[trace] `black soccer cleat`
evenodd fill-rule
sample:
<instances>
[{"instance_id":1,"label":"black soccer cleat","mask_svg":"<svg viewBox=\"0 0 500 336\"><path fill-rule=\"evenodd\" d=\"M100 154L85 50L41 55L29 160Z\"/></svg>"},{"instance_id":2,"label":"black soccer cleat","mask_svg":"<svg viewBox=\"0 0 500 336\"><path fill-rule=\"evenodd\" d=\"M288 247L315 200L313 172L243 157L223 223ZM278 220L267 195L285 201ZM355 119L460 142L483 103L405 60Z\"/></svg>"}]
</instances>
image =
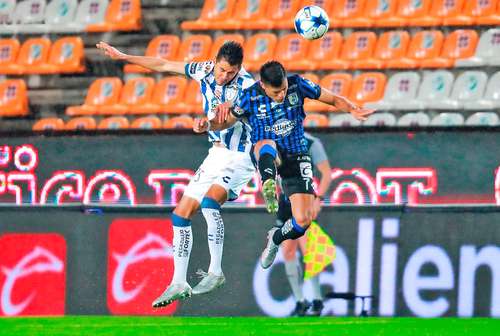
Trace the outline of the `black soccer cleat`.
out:
<instances>
[{"instance_id":1,"label":"black soccer cleat","mask_svg":"<svg viewBox=\"0 0 500 336\"><path fill-rule=\"evenodd\" d=\"M321 300L313 300L308 312L308 315L311 316L320 316L322 311L324 307L323 301Z\"/></svg>"}]
</instances>

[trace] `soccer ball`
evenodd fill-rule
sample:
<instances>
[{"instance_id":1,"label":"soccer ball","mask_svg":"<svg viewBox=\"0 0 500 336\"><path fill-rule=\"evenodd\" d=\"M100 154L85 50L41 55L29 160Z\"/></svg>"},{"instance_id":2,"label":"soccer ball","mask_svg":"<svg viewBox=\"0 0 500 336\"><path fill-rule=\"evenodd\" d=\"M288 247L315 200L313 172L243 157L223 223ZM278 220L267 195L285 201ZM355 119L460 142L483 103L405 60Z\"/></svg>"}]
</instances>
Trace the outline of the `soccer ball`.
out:
<instances>
[{"instance_id":1,"label":"soccer ball","mask_svg":"<svg viewBox=\"0 0 500 336\"><path fill-rule=\"evenodd\" d=\"M305 6L296 14L294 23L296 32L306 39L313 40L321 38L328 31L329 25L329 20L328 16L324 10L320 7L316 6Z\"/></svg>"}]
</instances>

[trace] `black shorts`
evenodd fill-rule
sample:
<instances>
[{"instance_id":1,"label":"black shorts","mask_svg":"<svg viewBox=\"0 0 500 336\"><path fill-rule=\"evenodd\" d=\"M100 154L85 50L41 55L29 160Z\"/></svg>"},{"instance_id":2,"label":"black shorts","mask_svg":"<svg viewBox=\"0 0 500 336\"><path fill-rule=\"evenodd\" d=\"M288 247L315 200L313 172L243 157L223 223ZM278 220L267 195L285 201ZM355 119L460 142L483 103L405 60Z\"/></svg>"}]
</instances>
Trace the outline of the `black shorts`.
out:
<instances>
[{"instance_id":1,"label":"black shorts","mask_svg":"<svg viewBox=\"0 0 500 336\"><path fill-rule=\"evenodd\" d=\"M314 195L315 193L313 186L313 170L311 158L309 154L284 154L280 153L281 163L277 170L282 180L282 184L283 190L286 196L289 197L294 194L301 193Z\"/></svg>"}]
</instances>

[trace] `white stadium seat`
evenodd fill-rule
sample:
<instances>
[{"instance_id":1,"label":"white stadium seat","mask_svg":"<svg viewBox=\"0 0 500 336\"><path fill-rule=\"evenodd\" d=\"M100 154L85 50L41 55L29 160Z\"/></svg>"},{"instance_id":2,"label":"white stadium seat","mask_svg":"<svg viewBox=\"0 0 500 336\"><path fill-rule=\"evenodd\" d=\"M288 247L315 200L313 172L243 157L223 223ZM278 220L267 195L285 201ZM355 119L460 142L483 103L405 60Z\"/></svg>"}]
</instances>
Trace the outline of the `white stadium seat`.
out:
<instances>
[{"instance_id":1,"label":"white stadium seat","mask_svg":"<svg viewBox=\"0 0 500 336\"><path fill-rule=\"evenodd\" d=\"M52 0L48 5L46 11L45 19L46 31L53 32L72 32L76 30L70 28L75 19L76 9L77 11L78 4L77 0Z\"/></svg>"},{"instance_id":2,"label":"white stadium seat","mask_svg":"<svg viewBox=\"0 0 500 336\"><path fill-rule=\"evenodd\" d=\"M488 30L482 34L478 43L475 54L473 57L465 59L460 59L456 61L456 66L463 67L475 67L488 65L493 66L500 66L500 28L493 28Z\"/></svg>"},{"instance_id":3,"label":"white stadium seat","mask_svg":"<svg viewBox=\"0 0 500 336\"><path fill-rule=\"evenodd\" d=\"M397 126L428 126L430 123L430 119L429 115L423 112L419 112L415 113L408 113L398 119L397 124Z\"/></svg>"},{"instance_id":4,"label":"white stadium seat","mask_svg":"<svg viewBox=\"0 0 500 336\"><path fill-rule=\"evenodd\" d=\"M476 126L495 126L499 125L499 118L497 114L493 112L477 112L468 117L465 123L465 125Z\"/></svg>"},{"instance_id":5,"label":"white stadium seat","mask_svg":"<svg viewBox=\"0 0 500 336\"><path fill-rule=\"evenodd\" d=\"M340 114L334 113L333 112L330 116L329 121L329 126L334 127L341 127L358 126L362 123L361 122L353 117L351 114L345 113Z\"/></svg>"},{"instance_id":6,"label":"white stadium seat","mask_svg":"<svg viewBox=\"0 0 500 336\"><path fill-rule=\"evenodd\" d=\"M39 24L43 23L45 15L46 1L44 0L26 0L18 3L15 10L13 18L13 27L14 33L31 33L33 32L30 26L33 24ZM35 30L34 32L39 32Z\"/></svg>"},{"instance_id":7,"label":"white stadium seat","mask_svg":"<svg viewBox=\"0 0 500 336\"><path fill-rule=\"evenodd\" d=\"M424 74L417 98L422 105L422 109L429 108L435 108L435 104L445 105L445 104L449 103L449 108L453 109L454 107L449 98L453 86L454 76L450 71L442 70L438 71L426 71Z\"/></svg>"},{"instance_id":8,"label":"white stadium seat","mask_svg":"<svg viewBox=\"0 0 500 336\"><path fill-rule=\"evenodd\" d=\"M83 0L79 5L75 17L75 21L72 25L74 29L79 29L83 30L87 25L101 23L104 21L108 4L108 0Z\"/></svg>"},{"instance_id":9,"label":"white stadium seat","mask_svg":"<svg viewBox=\"0 0 500 336\"><path fill-rule=\"evenodd\" d=\"M418 73L411 71L397 73L390 78L388 84L386 85L383 99L379 101L365 104L365 108L371 108L379 110L417 110L421 108L421 104L416 100L416 97L420 82L420 77Z\"/></svg>"},{"instance_id":10,"label":"white stadium seat","mask_svg":"<svg viewBox=\"0 0 500 336\"><path fill-rule=\"evenodd\" d=\"M7 24L12 22L12 18L15 10L16 4L16 0L0 0L0 24L3 29L3 25Z\"/></svg>"},{"instance_id":11,"label":"white stadium seat","mask_svg":"<svg viewBox=\"0 0 500 336\"><path fill-rule=\"evenodd\" d=\"M496 109L500 108L500 71L491 76L488 82L484 95L481 99L468 101L469 102L464 103L464 108L467 110L489 110Z\"/></svg>"},{"instance_id":12,"label":"white stadium seat","mask_svg":"<svg viewBox=\"0 0 500 336\"><path fill-rule=\"evenodd\" d=\"M363 126L395 126L396 124L396 117L392 114L387 112L383 112L381 113L375 113L369 116L367 120L362 123Z\"/></svg>"},{"instance_id":13,"label":"white stadium seat","mask_svg":"<svg viewBox=\"0 0 500 336\"><path fill-rule=\"evenodd\" d=\"M440 114L433 118L430 124L432 126L462 126L464 123L464 116L458 113L440 113Z\"/></svg>"},{"instance_id":14,"label":"white stadium seat","mask_svg":"<svg viewBox=\"0 0 500 336\"><path fill-rule=\"evenodd\" d=\"M449 101L437 102L433 103L431 107L441 110L468 108L473 109L470 105L465 106L465 104L478 100L482 98L485 90L488 78L486 73L481 71L466 71L458 76L455 81Z\"/></svg>"}]
</instances>

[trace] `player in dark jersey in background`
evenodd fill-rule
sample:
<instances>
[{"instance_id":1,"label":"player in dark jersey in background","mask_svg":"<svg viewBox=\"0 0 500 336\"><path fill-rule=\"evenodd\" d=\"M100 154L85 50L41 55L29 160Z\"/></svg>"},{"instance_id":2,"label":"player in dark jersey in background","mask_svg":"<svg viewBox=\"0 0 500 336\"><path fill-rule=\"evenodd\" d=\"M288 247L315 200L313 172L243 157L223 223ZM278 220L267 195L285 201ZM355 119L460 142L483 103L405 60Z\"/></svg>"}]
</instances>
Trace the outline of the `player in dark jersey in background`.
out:
<instances>
[{"instance_id":1,"label":"player in dark jersey in background","mask_svg":"<svg viewBox=\"0 0 500 336\"><path fill-rule=\"evenodd\" d=\"M303 125L305 114L303 106L305 98L315 99L334 106L340 111L348 112L358 119L365 120L374 110L364 109L351 102L346 98L335 94L297 75L288 75L280 62L271 61L264 64L260 70L260 81L242 91L234 105L222 104L216 107L216 118L209 121L205 118L197 120L198 126L202 129L220 130L231 126L239 119L245 118L251 127L251 141L255 146L254 151L262 181L263 195L266 201L268 211L275 214L278 209L278 204L276 196L276 172L281 176L284 191L291 203L293 217L279 229L274 227L268 233L268 242L261 256L261 266L266 269L272 265L280 244L286 239L296 239L304 235L312 220L315 194L312 183L312 168L311 159L308 155Z\"/></svg>"}]
</instances>

